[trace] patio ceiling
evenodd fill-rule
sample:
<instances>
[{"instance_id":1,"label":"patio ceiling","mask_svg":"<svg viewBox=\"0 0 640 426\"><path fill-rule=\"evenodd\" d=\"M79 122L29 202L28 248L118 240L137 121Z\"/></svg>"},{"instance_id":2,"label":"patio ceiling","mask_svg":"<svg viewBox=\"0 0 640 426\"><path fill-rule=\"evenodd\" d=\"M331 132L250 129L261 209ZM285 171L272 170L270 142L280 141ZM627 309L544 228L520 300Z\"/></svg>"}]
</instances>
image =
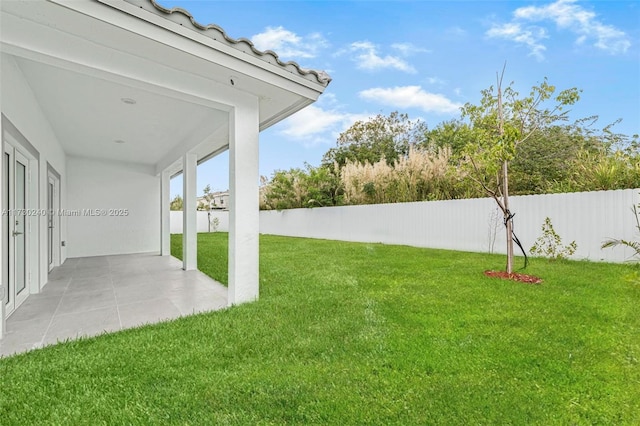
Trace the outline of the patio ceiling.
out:
<instances>
[{"instance_id":1,"label":"patio ceiling","mask_svg":"<svg viewBox=\"0 0 640 426\"><path fill-rule=\"evenodd\" d=\"M210 145L213 150L226 144L228 113L152 92L29 60L18 58L17 62L34 94L66 153L73 156L131 162L154 166L170 153L176 144L185 144L192 140L203 141L218 130L220 137Z\"/></svg>"},{"instance_id":2,"label":"patio ceiling","mask_svg":"<svg viewBox=\"0 0 640 426\"><path fill-rule=\"evenodd\" d=\"M199 159L226 148L228 141L228 118L234 99L248 95L258 99L261 130L294 113L317 99L327 83L321 84L296 66L266 60L255 53L240 50L242 43L235 47L209 36L206 30L185 27L172 16L165 16L151 6L146 9L129 3L106 0L82 1L53 0L2 2L2 60L13 60L32 90L37 101L66 153L75 156L138 163L154 167L157 173L173 165L187 151L196 152Z\"/></svg>"}]
</instances>

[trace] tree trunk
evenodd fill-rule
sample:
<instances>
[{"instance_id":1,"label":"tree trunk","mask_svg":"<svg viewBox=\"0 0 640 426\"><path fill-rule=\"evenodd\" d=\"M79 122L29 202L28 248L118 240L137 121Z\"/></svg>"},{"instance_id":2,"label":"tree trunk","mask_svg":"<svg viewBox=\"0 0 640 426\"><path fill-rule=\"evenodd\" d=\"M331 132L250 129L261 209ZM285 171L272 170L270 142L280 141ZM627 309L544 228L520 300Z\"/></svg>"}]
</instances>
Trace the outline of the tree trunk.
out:
<instances>
[{"instance_id":1,"label":"tree trunk","mask_svg":"<svg viewBox=\"0 0 640 426\"><path fill-rule=\"evenodd\" d=\"M507 254L506 272L510 274L513 272L513 263L514 251L512 234L513 232L513 225L511 213L509 207L508 162L504 161L502 166L503 182L503 196L504 216L506 232Z\"/></svg>"},{"instance_id":2,"label":"tree trunk","mask_svg":"<svg viewBox=\"0 0 640 426\"><path fill-rule=\"evenodd\" d=\"M508 168L508 160L503 160L502 165L502 208L504 216L504 220L506 231L507 255L506 272L510 274L513 272L513 241L512 236L513 229L511 213L509 207L509 191ZM501 85L504 74L504 69L503 67L502 76L497 76L497 103L498 125L498 132L500 139L504 139L504 115L502 99L502 90Z\"/></svg>"}]
</instances>

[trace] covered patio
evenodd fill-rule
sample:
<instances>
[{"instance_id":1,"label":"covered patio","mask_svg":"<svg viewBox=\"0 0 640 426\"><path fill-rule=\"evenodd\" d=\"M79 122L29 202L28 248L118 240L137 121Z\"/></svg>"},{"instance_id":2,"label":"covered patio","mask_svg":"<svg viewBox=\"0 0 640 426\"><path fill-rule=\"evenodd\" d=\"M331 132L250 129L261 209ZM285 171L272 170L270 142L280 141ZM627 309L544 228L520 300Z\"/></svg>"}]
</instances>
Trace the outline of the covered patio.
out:
<instances>
[{"instance_id":1,"label":"covered patio","mask_svg":"<svg viewBox=\"0 0 640 426\"><path fill-rule=\"evenodd\" d=\"M258 133L316 101L331 80L324 72L304 69L294 62L282 62L274 52L257 50L249 40L231 38L220 27L198 23L188 11L165 8L154 0L39 0L1 2L2 138L4 157L0 165L3 217L2 224L0 310L0 339L3 350L21 334L25 345L39 345L79 334L67 326L77 314L96 315L84 322L81 335L119 329L171 315L183 315L201 307L187 304L209 280L197 272L196 202L197 190L197 165L222 152L229 150L229 207L228 290L207 290L202 296L204 307L215 308L253 301L259 297ZM180 173L183 177L183 262L170 258L169 180ZM141 301L156 297L167 309L147 306ZM163 311L159 317L148 309Z\"/></svg>"},{"instance_id":2,"label":"covered patio","mask_svg":"<svg viewBox=\"0 0 640 426\"><path fill-rule=\"evenodd\" d=\"M87 337L177 318L186 315L225 308L227 304L227 288L199 271L184 271L179 260L170 256L159 256L152 254L131 254L67 259L63 265L54 269L49 275L49 282L42 292L28 298L7 320L5 337L0 342L0 356L6 356L80 337Z\"/></svg>"}]
</instances>

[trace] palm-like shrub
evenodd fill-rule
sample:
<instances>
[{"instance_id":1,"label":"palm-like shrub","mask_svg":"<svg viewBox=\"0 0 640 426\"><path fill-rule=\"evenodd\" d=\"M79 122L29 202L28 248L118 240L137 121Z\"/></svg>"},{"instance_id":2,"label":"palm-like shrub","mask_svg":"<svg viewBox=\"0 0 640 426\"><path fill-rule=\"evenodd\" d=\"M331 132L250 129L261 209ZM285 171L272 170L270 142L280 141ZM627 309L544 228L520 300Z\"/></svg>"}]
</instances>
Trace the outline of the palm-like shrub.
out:
<instances>
[{"instance_id":1,"label":"palm-like shrub","mask_svg":"<svg viewBox=\"0 0 640 426\"><path fill-rule=\"evenodd\" d=\"M634 252L633 256L640 259L640 242L636 241L630 241L622 239L608 239L602 244L601 248L613 248L619 246L625 246L631 248ZM637 206L634 205L632 209L635 218L636 224L636 228L640 233L640 219L638 216L638 211Z\"/></svg>"}]
</instances>

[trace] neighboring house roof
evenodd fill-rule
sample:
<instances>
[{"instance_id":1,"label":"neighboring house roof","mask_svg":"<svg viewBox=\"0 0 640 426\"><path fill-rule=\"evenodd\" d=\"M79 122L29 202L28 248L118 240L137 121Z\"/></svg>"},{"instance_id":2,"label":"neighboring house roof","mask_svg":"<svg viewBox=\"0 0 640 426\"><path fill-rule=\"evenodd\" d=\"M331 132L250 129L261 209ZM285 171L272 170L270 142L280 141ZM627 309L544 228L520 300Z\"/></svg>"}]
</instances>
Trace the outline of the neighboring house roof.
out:
<instances>
[{"instance_id":1,"label":"neighboring house roof","mask_svg":"<svg viewBox=\"0 0 640 426\"><path fill-rule=\"evenodd\" d=\"M226 191L221 191L213 192L209 194L212 198L222 198L227 197L229 196L229 192L228 190ZM197 197L197 200L203 200L205 199L205 195Z\"/></svg>"},{"instance_id":2,"label":"neighboring house roof","mask_svg":"<svg viewBox=\"0 0 640 426\"><path fill-rule=\"evenodd\" d=\"M215 40L224 42L228 45L243 52L252 54L256 57L268 63L275 64L290 71L294 71L309 80L315 81L325 87L331 82L331 78L326 72L302 68L299 64L293 61L283 62L276 53L270 50L262 51L256 48L255 46L249 39L243 38L234 39L227 34L224 29L217 25L213 24L204 25L197 22L190 12L182 8L176 7L170 9L166 8L159 4L154 0L149 0L149 4L153 6L145 9L178 23L181 25L185 18L190 22L194 29L201 31L203 34Z\"/></svg>"}]
</instances>

